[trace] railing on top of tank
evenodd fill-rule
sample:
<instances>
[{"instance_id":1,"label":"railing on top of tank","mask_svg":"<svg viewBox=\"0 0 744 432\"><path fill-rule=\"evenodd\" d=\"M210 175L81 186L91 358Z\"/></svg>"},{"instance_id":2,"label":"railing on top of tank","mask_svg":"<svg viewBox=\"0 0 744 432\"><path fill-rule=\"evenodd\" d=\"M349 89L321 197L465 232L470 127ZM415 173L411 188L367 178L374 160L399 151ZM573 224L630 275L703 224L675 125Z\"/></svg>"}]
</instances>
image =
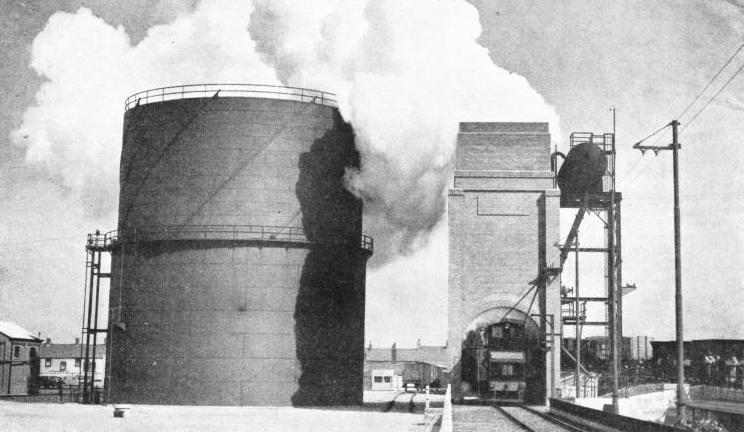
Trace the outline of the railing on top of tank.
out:
<instances>
[{"instance_id":1,"label":"railing on top of tank","mask_svg":"<svg viewBox=\"0 0 744 432\"><path fill-rule=\"evenodd\" d=\"M315 103L322 105L335 107L337 103L335 94L317 90L295 87L255 84L191 84L187 85L172 86L146 90L134 94L128 97L125 102L125 110L144 104L190 98L212 97L219 91L219 97L251 97L288 100Z\"/></svg>"},{"instance_id":2,"label":"railing on top of tank","mask_svg":"<svg viewBox=\"0 0 744 432\"><path fill-rule=\"evenodd\" d=\"M105 249L113 247L117 241L117 231L112 231L105 233L101 233L99 230L94 233L89 233L87 239L86 248L91 249Z\"/></svg>"},{"instance_id":3,"label":"railing on top of tank","mask_svg":"<svg viewBox=\"0 0 744 432\"><path fill-rule=\"evenodd\" d=\"M251 240L275 242L340 245L348 244L348 238L342 236L330 237L326 236L316 237L313 242L306 236L303 228L295 227L266 226L254 225L175 225L166 226L140 227L124 233L113 231L104 234L98 233L88 235L88 247L97 248L111 248L120 243L128 243L142 241L177 240ZM362 234L360 245L362 249L372 253L374 249L374 243L371 237Z\"/></svg>"}]
</instances>

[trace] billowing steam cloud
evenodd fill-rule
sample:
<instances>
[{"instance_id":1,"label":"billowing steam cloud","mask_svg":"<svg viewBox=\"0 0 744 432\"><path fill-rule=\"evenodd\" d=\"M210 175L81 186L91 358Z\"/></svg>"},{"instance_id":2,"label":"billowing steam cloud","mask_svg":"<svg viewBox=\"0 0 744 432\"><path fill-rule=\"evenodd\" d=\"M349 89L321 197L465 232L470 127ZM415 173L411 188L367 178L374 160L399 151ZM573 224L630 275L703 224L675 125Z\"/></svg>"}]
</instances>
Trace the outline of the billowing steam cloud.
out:
<instances>
[{"instance_id":1,"label":"billowing steam cloud","mask_svg":"<svg viewBox=\"0 0 744 432\"><path fill-rule=\"evenodd\" d=\"M354 126L362 159L362 168L347 173L348 188L366 200L367 230L392 236L391 251L410 251L423 241L445 212L444 190L450 178L458 121L550 121L554 129L558 123L554 112L523 78L495 66L477 39L481 31L476 10L464 1L368 0L326 0L310 2L265 0L245 1L204 0L194 11L167 24L151 28L142 42L132 45L124 28L114 28L82 8L76 14L56 13L34 41L32 67L47 80L37 94L37 105L26 110L23 124L13 135L14 142L26 146L28 162L45 165L91 209L102 214L115 210L123 100L129 93L148 88L184 83L217 82L277 83L322 89L338 93L342 115Z\"/></svg>"},{"instance_id":2,"label":"billowing steam cloud","mask_svg":"<svg viewBox=\"0 0 744 432\"><path fill-rule=\"evenodd\" d=\"M47 80L36 93L36 105L26 111L20 128L14 131L11 137L15 143L26 147L26 158L29 163L42 165L76 196L91 213L98 215L113 215L116 208L124 99L131 93L149 88L178 84L212 82L254 82L277 83L273 70L262 63L255 53L254 44L246 29L252 8L249 2L212 0L202 3L192 14L178 18L169 24L152 27L143 41L133 47L124 28L114 28L83 7L76 13L58 13L52 16L44 29L33 41L31 67Z\"/></svg>"},{"instance_id":3,"label":"billowing steam cloud","mask_svg":"<svg viewBox=\"0 0 744 432\"><path fill-rule=\"evenodd\" d=\"M344 117L353 124L362 158L362 168L347 175L350 189L363 198L376 235L392 233L394 246L403 251L414 249L441 217L445 209L444 188L449 181L459 121L502 121L529 120L550 121L555 129L558 123L556 114L522 77L507 72L492 63L485 48L476 42L481 30L476 9L464 1L402 1L398 0L309 2L302 8L292 1L257 0L249 28L258 49L267 63L275 67L279 79L286 84L333 89L340 95L340 108Z\"/></svg>"}]
</instances>

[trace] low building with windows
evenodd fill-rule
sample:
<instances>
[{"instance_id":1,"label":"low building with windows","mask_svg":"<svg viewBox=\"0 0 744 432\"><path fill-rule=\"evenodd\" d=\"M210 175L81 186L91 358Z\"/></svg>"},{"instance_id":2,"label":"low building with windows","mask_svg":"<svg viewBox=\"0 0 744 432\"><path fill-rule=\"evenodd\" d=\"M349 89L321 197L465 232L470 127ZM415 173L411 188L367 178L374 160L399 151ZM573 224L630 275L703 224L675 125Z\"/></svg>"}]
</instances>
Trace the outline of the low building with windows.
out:
<instances>
[{"instance_id":1,"label":"low building with windows","mask_svg":"<svg viewBox=\"0 0 744 432\"><path fill-rule=\"evenodd\" d=\"M51 383L60 382L67 386L77 385L82 378L86 367L83 360L85 356L85 345L80 343L78 338L73 344L62 344L52 343L51 339L47 339L40 347L40 374L42 386L47 386ZM95 385L102 388L105 371L105 345L97 345L95 351ZM93 348L92 345L89 349L89 356L93 358Z\"/></svg>"},{"instance_id":2,"label":"low building with windows","mask_svg":"<svg viewBox=\"0 0 744 432\"><path fill-rule=\"evenodd\" d=\"M446 387L446 365L448 360L446 347L440 346L422 346L419 340L415 348L397 348L395 343L389 348L372 348L371 344L365 351L364 378L364 390L400 390L407 384L413 384L418 388L422 388L428 385L435 387Z\"/></svg>"},{"instance_id":3,"label":"low building with windows","mask_svg":"<svg viewBox=\"0 0 744 432\"><path fill-rule=\"evenodd\" d=\"M393 369L371 369L371 390L400 390L403 386L403 382L402 375L399 370Z\"/></svg>"},{"instance_id":4,"label":"low building with windows","mask_svg":"<svg viewBox=\"0 0 744 432\"><path fill-rule=\"evenodd\" d=\"M39 374L39 362L38 357L41 340L30 332L11 322L0 321L0 395L21 395L34 393L36 380Z\"/></svg>"}]
</instances>

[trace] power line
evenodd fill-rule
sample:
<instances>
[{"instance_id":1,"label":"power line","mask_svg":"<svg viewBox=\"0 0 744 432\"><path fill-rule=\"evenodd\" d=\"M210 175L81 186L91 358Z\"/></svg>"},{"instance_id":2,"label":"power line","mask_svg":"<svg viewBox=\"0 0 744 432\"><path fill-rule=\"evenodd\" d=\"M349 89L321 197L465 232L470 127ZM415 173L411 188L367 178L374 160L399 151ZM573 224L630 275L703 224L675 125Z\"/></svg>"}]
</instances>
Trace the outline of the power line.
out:
<instances>
[{"instance_id":1,"label":"power line","mask_svg":"<svg viewBox=\"0 0 744 432\"><path fill-rule=\"evenodd\" d=\"M39 239L25 240L25 241L6 243L0 244L0 249L20 246L28 244L40 243L45 242L53 242L62 240L79 239L83 237L79 235L74 236L58 237L53 238Z\"/></svg>"},{"instance_id":2,"label":"power line","mask_svg":"<svg viewBox=\"0 0 744 432\"><path fill-rule=\"evenodd\" d=\"M686 129L709 105L728 85L728 84L732 82L744 68L744 64L742 64L737 70L729 79L703 106L686 124L685 126L681 128L680 133Z\"/></svg>"},{"instance_id":3,"label":"power line","mask_svg":"<svg viewBox=\"0 0 744 432\"><path fill-rule=\"evenodd\" d=\"M695 97L677 117L677 118L681 118L694 104L713 83L720 75L724 70L738 54L744 47L744 43L742 43L734 53L730 57L728 60L711 79L706 85Z\"/></svg>"},{"instance_id":4,"label":"power line","mask_svg":"<svg viewBox=\"0 0 744 432\"><path fill-rule=\"evenodd\" d=\"M622 177L626 177L630 176L633 172L639 165L639 164L643 159L643 155L641 154L631 165L626 171L620 174L618 174L618 178Z\"/></svg>"},{"instance_id":5,"label":"power line","mask_svg":"<svg viewBox=\"0 0 744 432\"><path fill-rule=\"evenodd\" d=\"M712 78L708 82L703 88L684 109L677 117L678 119L688 112L689 110L702 96L721 75L724 71L744 48L744 43L742 43L734 52ZM726 82L703 106L680 130L679 133L685 130L708 106L728 85L744 68L744 63ZM670 125L668 124L661 127L637 142L636 145L640 144ZM660 137L654 142L653 147L662 138Z\"/></svg>"},{"instance_id":6,"label":"power line","mask_svg":"<svg viewBox=\"0 0 744 432\"><path fill-rule=\"evenodd\" d=\"M698 198L695 202L704 201L707 199L716 199L720 200L720 197L739 197L743 195L743 193L731 192L705 192L701 193L681 194L680 197L687 198ZM657 200L663 198L663 195L642 195L633 198L633 200Z\"/></svg>"},{"instance_id":7,"label":"power line","mask_svg":"<svg viewBox=\"0 0 744 432\"><path fill-rule=\"evenodd\" d=\"M657 129L653 132L635 143L638 144L642 143L653 136L657 134L669 126L669 124L665 124Z\"/></svg>"},{"instance_id":8,"label":"power line","mask_svg":"<svg viewBox=\"0 0 744 432\"><path fill-rule=\"evenodd\" d=\"M640 169L634 177L629 180L625 182L622 182L619 186L623 188L629 187L634 181L640 177L643 173L651 164L654 159L652 158L648 158L646 163L640 167Z\"/></svg>"}]
</instances>

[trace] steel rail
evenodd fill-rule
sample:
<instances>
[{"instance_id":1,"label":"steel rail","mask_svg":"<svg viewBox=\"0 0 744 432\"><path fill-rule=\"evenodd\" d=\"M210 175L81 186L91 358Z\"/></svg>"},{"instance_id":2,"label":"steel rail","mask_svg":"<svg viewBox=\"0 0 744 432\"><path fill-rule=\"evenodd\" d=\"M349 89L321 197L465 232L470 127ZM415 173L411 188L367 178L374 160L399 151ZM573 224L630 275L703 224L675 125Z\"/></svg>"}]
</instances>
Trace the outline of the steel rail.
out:
<instances>
[{"instance_id":1,"label":"steel rail","mask_svg":"<svg viewBox=\"0 0 744 432\"><path fill-rule=\"evenodd\" d=\"M538 411L530 407L521 405L519 407L548 421L554 424L567 429L573 432L589 432L588 430L580 428L573 424L569 423L554 416L543 412Z\"/></svg>"},{"instance_id":2,"label":"steel rail","mask_svg":"<svg viewBox=\"0 0 744 432\"><path fill-rule=\"evenodd\" d=\"M494 405L495 409L506 418L523 429L528 432L536 432L534 429L528 426L498 405Z\"/></svg>"},{"instance_id":3,"label":"steel rail","mask_svg":"<svg viewBox=\"0 0 744 432\"><path fill-rule=\"evenodd\" d=\"M534 416L570 432L593 432L593 429L584 429L580 428L575 425L545 413L536 410L524 405L513 405L514 407L527 412ZM534 432L536 430L525 423L499 405L494 405L495 408L508 419L522 428L527 431Z\"/></svg>"}]
</instances>

